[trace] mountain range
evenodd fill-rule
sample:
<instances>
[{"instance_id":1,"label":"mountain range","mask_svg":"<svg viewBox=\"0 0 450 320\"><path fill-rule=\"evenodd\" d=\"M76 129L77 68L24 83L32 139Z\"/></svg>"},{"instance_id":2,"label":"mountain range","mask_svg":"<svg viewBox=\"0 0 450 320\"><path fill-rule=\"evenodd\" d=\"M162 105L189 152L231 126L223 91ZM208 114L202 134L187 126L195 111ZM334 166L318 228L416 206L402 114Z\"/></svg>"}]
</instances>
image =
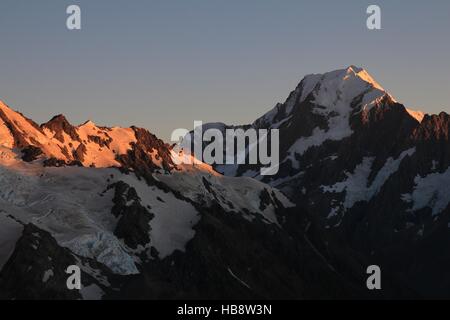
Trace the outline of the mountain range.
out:
<instances>
[{"instance_id":1,"label":"mountain range","mask_svg":"<svg viewBox=\"0 0 450 320\"><path fill-rule=\"evenodd\" d=\"M222 299L331 299L450 298L450 188L450 116L443 112L438 115L427 115L403 106L362 68L351 66L345 69L305 76L288 98L251 124L229 125L218 122L203 125L223 131L229 128L278 129L280 134L280 168L275 176L261 176L259 165L238 165L178 164L180 159L192 157L190 150L180 152L145 129L98 126L90 121L75 127L61 114L41 126L0 102L0 298L7 299ZM70 264L81 267L83 288L79 291L67 290L65 270ZM382 290L369 291L366 286L368 265L379 265L382 271Z\"/></svg>"}]
</instances>

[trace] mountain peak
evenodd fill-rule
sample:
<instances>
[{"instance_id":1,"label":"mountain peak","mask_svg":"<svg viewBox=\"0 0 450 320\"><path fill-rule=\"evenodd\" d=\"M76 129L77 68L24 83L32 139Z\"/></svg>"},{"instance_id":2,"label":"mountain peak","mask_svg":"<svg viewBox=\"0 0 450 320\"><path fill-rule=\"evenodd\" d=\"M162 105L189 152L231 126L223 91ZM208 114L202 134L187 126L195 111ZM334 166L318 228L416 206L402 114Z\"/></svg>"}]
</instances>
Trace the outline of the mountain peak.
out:
<instances>
[{"instance_id":1,"label":"mountain peak","mask_svg":"<svg viewBox=\"0 0 450 320\"><path fill-rule=\"evenodd\" d=\"M405 108L406 110L409 114L411 116L415 119L420 123L424 119L425 115L425 113L419 110L414 110L407 108Z\"/></svg>"},{"instance_id":2,"label":"mountain peak","mask_svg":"<svg viewBox=\"0 0 450 320\"><path fill-rule=\"evenodd\" d=\"M358 67L354 65L350 65L346 70L350 72L360 73L361 72L366 70L360 67Z\"/></svg>"},{"instance_id":3,"label":"mountain peak","mask_svg":"<svg viewBox=\"0 0 450 320\"><path fill-rule=\"evenodd\" d=\"M369 85L375 89L385 92L387 91L368 73L368 71L363 68L352 65L344 69L340 69L328 72L321 74L312 74L305 76L301 83L312 91L318 83L322 83L325 81L333 80L336 84L341 81L350 82L356 79L355 84L363 85Z\"/></svg>"},{"instance_id":4,"label":"mountain peak","mask_svg":"<svg viewBox=\"0 0 450 320\"><path fill-rule=\"evenodd\" d=\"M255 126L279 125L285 122L302 103L307 102L311 102L315 107L315 113L336 115L337 114L348 115L354 106L362 110L368 111L385 97L388 97L390 101L396 102L392 96L363 68L351 65L343 69L340 69L320 74L310 74L305 76L294 91L290 94L285 103L276 105L273 109L254 122Z\"/></svg>"},{"instance_id":5,"label":"mountain peak","mask_svg":"<svg viewBox=\"0 0 450 320\"><path fill-rule=\"evenodd\" d=\"M49 122L56 121L67 121L66 117L62 114L57 114L59 115L55 115Z\"/></svg>"},{"instance_id":6,"label":"mountain peak","mask_svg":"<svg viewBox=\"0 0 450 320\"><path fill-rule=\"evenodd\" d=\"M63 143L65 142L63 132L67 134L72 139L76 141L80 141L79 135L77 133L75 129L68 121L64 115L61 114L54 116L51 120L46 123L41 125L41 128L50 130L54 135L53 137Z\"/></svg>"},{"instance_id":7,"label":"mountain peak","mask_svg":"<svg viewBox=\"0 0 450 320\"><path fill-rule=\"evenodd\" d=\"M371 108L377 100L387 95L391 100L395 102L395 100L365 69L352 65L344 69L340 69L322 74L314 74L306 76L301 82L296 91L300 95L299 103L311 97L315 104L325 107L333 107L337 105L349 105L357 99L362 98L360 105L366 108Z\"/></svg>"},{"instance_id":8,"label":"mountain peak","mask_svg":"<svg viewBox=\"0 0 450 320\"><path fill-rule=\"evenodd\" d=\"M347 70L347 74L351 74L351 73L358 77L363 81L370 84L375 88L382 91L385 91L383 87L368 73L365 69L353 66L349 66L346 70Z\"/></svg>"},{"instance_id":9,"label":"mountain peak","mask_svg":"<svg viewBox=\"0 0 450 320\"><path fill-rule=\"evenodd\" d=\"M92 120L88 120L86 121L78 127L96 127L96 125Z\"/></svg>"},{"instance_id":10,"label":"mountain peak","mask_svg":"<svg viewBox=\"0 0 450 320\"><path fill-rule=\"evenodd\" d=\"M61 126L65 126L70 125L69 121L67 119L63 114L59 114L50 119L47 123L41 125L41 127L46 127Z\"/></svg>"}]
</instances>

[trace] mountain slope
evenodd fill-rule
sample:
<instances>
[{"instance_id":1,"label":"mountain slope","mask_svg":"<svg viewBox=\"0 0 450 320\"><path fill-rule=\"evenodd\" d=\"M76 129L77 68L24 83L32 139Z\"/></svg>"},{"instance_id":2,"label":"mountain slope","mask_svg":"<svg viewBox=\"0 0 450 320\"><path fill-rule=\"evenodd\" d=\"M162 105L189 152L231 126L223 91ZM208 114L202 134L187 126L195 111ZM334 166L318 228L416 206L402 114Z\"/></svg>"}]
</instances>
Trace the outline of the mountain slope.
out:
<instances>
[{"instance_id":1,"label":"mountain slope","mask_svg":"<svg viewBox=\"0 0 450 320\"><path fill-rule=\"evenodd\" d=\"M171 159L169 146L144 129L134 127L128 128L113 127L115 128L100 127L89 121L79 126L72 126L63 115L56 116L40 126L19 113L14 111L0 101L0 134L2 138L0 144L9 147L16 147L22 150L24 154L24 160L31 161L40 157L47 160L48 165L80 164L84 166L101 168L112 167L140 167L134 162L145 162L148 170L163 169L171 171L174 165Z\"/></svg>"},{"instance_id":2,"label":"mountain slope","mask_svg":"<svg viewBox=\"0 0 450 320\"><path fill-rule=\"evenodd\" d=\"M365 70L352 66L348 68L323 74L306 76L283 104L279 104L248 127L280 129L280 168L275 176L259 176L259 165L213 165L217 170L227 175L238 176L251 176L281 190L298 205L306 209L325 233L341 239L344 244L384 270L395 274L395 278L410 284L412 289L421 295L437 297L448 296L446 292L450 286L448 280L449 257L444 248L449 246L449 225L450 194L445 190L450 181L449 170L450 166L449 115L445 113L437 115L427 115L407 109L382 88ZM220 130L232 127L222 124ZM437 239L431 251L432 239ZM442 264L436 264L432 260L440 260Z\"/></svg>"},{"instance_id":3,"label":"mountain slope","mask_svg":"<svg viewBox=\"0 0 450 320\"><path fill-rule=\"evenodd\" d=\"M352 66L346 69L305 77L285 101L250 125L230 126L220 123L205 124L204 128L216 128L223 131L229 128L280 129L280 167L276 176L259 176L259 165L210 165L194 160L195 165L177 164L192 157L189 150L178 152L145 129L100 127L89 121L79 126L72 126L62 114L40 126L0 103L0 289L0 297L8 299L62 298L66 299L171 298L233 299L370 298L447 298L450 285L450 255L446 249L450 244L450 196L446 187L450 182L449 114L425 115L409 110L399 103L363 69ZM71 293L65 286L64 270L70 262L82 267L85 291ZM372 264L381 266L383 291L369 291L366 287L366 267Z\"/></svg>"},{"instance_id":4,"label":"mountain slope","mask_svg":"<svg viewBox=\"0 0 450 320\"><path fill-rule=\"evenodd\" d=\"M305 226L307 219L305 212L297 208L279 191L253 179L222 176L207 165L198 162L194 165L173 165L189 154L175 152L146 130L137 128L104 128L88 122L80 126L72 126L61 114L40 126L2 104L0 149L0 297L6 299L82 299L155 298L273 298L350 297L364 294L359 283L347 282L345 278L336 274L301 235L292 235L286 228L292 219ZM83 289L79 292L66 289L66 268L73 263L81 268ZM317 286L310 278L312 271L326 279L326 286Z\"/></svg>"},{"instance_id":5,"label":"mountain slope","mask_svg":"<svg viewBox=\"0 0 450 320\"><path fill-rule=\"evenodd\" d=\"M1 245L0 297L11 299L35 299L40 298L86 299L149 298L267 298L350 297L361 291L334 273L304 240L297 242L284 227L293 219L306 224L306 216L277 191L253 179L224 177L211 170L195 167L184 168L175 173L154 173L140 180L134 173L123 173L114 168L44 167L38 160L31 163L22 162L12 150L3 148L1 162L0 223ZM82 267L83 290L79 293L66 290L64 271L70 263ZM318 286L307 276L311 272L317 273L328 281L326 287Z\"/></svg>"}]
</instances>

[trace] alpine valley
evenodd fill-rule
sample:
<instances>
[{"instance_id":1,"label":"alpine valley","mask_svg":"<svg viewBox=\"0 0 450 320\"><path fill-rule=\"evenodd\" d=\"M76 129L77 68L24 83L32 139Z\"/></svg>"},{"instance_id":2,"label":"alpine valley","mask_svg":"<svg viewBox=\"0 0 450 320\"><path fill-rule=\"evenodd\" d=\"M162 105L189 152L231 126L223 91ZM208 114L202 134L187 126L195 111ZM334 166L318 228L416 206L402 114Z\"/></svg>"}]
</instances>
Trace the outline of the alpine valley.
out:
<instances>
[{"instance_id":1,"label":"alpine valley","mask_svg":"<svg viewBox=\"0 0 450 320\"><path fill-rule=\"evenodd\" d=\"M237 165L177 164L193 156L188 150L176 150L145 129L98 126L90 121L75 127L61 114L40 126L0 101L0 299L399 299L450 298L450 116L445 113L430 115L408 109L397 101L363 69L351 65L346 69L306 76L288 98L253 123L241 126L212 123L203 126L224 131L228 128L280 129L280 168L275 176L261 176L259 165ZM378 264L382 273L382 290L368 290L366 268ZM81 268L82 290L68 290L66 268L75 264Z\"/></svg>"}]
</instances>

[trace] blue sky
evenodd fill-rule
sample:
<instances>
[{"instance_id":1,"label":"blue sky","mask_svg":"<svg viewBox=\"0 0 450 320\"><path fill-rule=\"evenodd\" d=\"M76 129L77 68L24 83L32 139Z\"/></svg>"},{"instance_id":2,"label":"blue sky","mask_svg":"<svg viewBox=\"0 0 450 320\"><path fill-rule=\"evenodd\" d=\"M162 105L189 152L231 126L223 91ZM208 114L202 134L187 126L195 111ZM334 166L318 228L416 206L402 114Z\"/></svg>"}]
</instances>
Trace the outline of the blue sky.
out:
<instances>
[{"instance_id":1,"label":"blue sky","mask_svg":"<svg viewBox=\"0 0 450 320\"><path fill-rule=\"evenodd\" d=\"M85 0L81 1L51 0L1 0L0 8L0 98L38 122L45 122L55 114L64 113L72 123L77 124L89 119L101 125L139 125L167 140L173 129L180 127L191 128L194 120L219 121L238 124L251 122L287 97L304 75L329 71L354 64L365 68L398 100L411 108L418 108L428 112L450 111L450 65L449 60L450 0L421 1L407 0L371 1L215 0ZM77 3L82 8L82 31L68 31L65 26L66 6ZM369 31L366 27L366 7L371 4L379 4L382 10L382 31Z\"/></svg>"}]
</instances>

